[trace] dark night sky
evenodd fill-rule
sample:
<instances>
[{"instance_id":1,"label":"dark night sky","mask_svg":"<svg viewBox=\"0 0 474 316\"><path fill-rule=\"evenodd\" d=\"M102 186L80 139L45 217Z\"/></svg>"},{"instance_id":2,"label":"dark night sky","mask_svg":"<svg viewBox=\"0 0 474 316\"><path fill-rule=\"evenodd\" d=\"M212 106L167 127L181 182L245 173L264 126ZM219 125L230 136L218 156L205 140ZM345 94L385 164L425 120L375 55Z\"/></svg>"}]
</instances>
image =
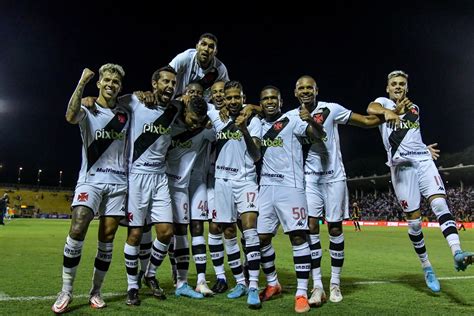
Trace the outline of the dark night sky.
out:
<instances>
[{"instance_id":1,"label":"dark night sky","mask_svg":"<svg viewBox=\"0 0 474 316\"><path fill-rule=\"evenodd\" d=\"M59 170L64 170L64 185L74 185L80 165L81 140L78 127L67 124L64 118L67 103L85 66L97 71L101 64L111 62L123 65L127 74L124 83L124 92L150 89L150 77L154 70L166 64L177 54L195 45L201 32L212 32L219 38L218 57L227 65L231 79L242 81L249 102L258 102L259 89L268 84L277 85L282 91L286 110L298 106L292 92L298 76L309 74L317 79L320 90L319 100L336 102L359 113L364 113L369 102L379 96L385 96L386 74L395 69L402 69L409 73L410 98L421 107L422 130L426 144L437 141L444 152L457 152L473 144L474 89L474 10L469 1L449 1L450 8L443 8L448 4L431 5L396 11L384 10L374 11L340 7L322 12L318 15L295 18L269 17L245 18L255 23L244 23L243 17L231 19L243 23L234 24L218 18L213 25L182 18L171 22L168 14L150 17L127 15L117 9L106 12L92 6L85 16L60 14L58 9L12 4L0 4L0 165L0 182L16 182L18 167L23 166L22 183L35 183L38 169L43 169L41 183L57 185ZM346 162L362 157L377 156L384 163L385 154L378 131L342 126L340 130L342 152ZM85 95L97 95L95 84L89 84Z\"/></svg>"}]
</instances>

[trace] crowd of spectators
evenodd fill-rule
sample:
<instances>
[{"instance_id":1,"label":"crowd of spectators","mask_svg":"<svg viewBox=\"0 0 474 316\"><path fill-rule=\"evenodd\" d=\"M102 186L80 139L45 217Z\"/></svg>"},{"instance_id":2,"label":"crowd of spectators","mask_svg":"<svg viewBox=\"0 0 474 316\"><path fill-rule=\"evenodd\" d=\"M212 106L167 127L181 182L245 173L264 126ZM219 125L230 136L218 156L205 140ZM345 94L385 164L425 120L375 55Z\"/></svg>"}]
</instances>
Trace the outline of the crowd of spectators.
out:
<instances>
[{"instance_id":1,"label":"crowd of spectators","mask_svg":"<svg viewBox=\"0 0 474 316\"><path fill-rule=\"evenodd\" d=\"M393 192L378 192L376 193L366 193L362 196L356 197L352 194L350 205L356 202L360 208L361 212L361 220L365 220L374 221L378 220L391 221L404 221L403 212ZM474 188L470 186L465 188L455 187L447 188L447 198L449 207L457 221L474 221L474 216L473 212L474 204ZM429 206L426 199L422 198L421 208L422 214L423 221L436 221L436 218Z\"/></svg>"}]
</instances>

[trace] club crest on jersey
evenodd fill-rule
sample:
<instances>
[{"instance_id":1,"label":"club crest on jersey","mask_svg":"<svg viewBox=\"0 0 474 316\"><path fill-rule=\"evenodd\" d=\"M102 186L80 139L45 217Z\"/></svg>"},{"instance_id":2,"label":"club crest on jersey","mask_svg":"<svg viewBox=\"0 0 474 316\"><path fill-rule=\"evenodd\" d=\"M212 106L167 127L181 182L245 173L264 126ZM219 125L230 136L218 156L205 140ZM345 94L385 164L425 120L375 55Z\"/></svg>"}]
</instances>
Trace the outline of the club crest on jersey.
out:
<instances>
[{"instance_id":1,"label":"club crest on jersey","mask_svg":"<svg viewBox=\"0 0 474 316\"><path fill-rule=\"evenodd\" d=\"M117 118L120 123L124 124L126 122L127 118L125 114L123 113L117 113Z\"/></svg>"},{"instance_id":2,"label":"club crest on jersey","mask_svg":"<svg viewBox=\"0 0 474 316\"><path fill-rule=\"evenodd\" d=\"M316 123L321 124L325 123L324 122L324 118L323 113L317 113L313 115L313 119Z\"/></svg>"},{"instance_id":3,"label":"club crest on jersey","mask_svg":"<svg viewBox=\"0 0 474 316\"><path fill-rule=\"evenodd\" d=\"M166 127L160 124L159 125L155 125L152 123L150 124L144 124L143 127L143 133L150 133L162 135L166 135L170 134L171 129L170 127Z\"/></svg>"},{"instance_id":4,"label":"club crest on jersey","mask_svg":"<svg viewBox=\"0 0 474 316\"><path fill-rule=\"evenodd\" d=\"M276 131L280 131L283 127L283 122L278 121L280 122L275 122L273 125L273 129Z\"/></svg>"},{"instance_id":5,"label":"club crest on jersey","mask_svg":"<svg viewBox=\"0 0 474 316\"><path fill-rule=\"evenodd\" d=\"M78 202L84 202L88 201L88 193L86 192L81 192L83 193L79 193L77 197Z\"/></svg>"},{"instance_id":6,"label":"club crest on jersey","mask_svg":"<svg viewBox=\"0 0 474 316\"><path fill-rule=\"evenodd\" d=\"M408 208L408 202L405 200L400 200L400 204L401 206L404 210Z\"/></svg>"},{"instance_id":7,"label":"club crest on jersey","mask_svg":"<svg viewBox=\"0 0 474 316\"><path fill-rule=\"evenodd\" d=\"M417 111L416 107L412 107L409 109L412 114L417 115L418 115L418 111Z\"/></svg>"}]
</instances>

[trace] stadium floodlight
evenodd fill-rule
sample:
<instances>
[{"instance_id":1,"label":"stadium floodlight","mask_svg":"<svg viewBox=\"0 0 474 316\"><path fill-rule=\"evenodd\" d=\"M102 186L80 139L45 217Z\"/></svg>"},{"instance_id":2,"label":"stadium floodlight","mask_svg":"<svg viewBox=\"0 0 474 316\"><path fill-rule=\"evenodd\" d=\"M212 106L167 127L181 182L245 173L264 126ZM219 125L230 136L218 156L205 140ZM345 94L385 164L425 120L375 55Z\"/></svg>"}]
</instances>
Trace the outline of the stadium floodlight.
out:
<instances>
[{"instance_id":1,"label":"stadium floodlight","mask_svg":"<svg viewBox=\"0 0 474 316\"><path fill-rule=\"evenodd\" d=\"M40 178L42 171L42 169L39 169L38 171L37 178L37 183L39 187L40 182Z\"/></svg>"},{"instance_id":2,"label":"stadium floodlight","mask_svg":"<svg viewBox=\"0 0 474 316\"><path fill-rule=\"evenodd\" d=\"M24 169L21 167L19 167L18 172L18 177L17 181L18 179L18 184L20 184L21 180L21 171Z\"/></svg>"},{"instance_id":3,"label":"stadium floodlight","mask_svg":"<svg viewBox=\"0 0 474 316\"><path fill-rule=\"evenodd\" d=\"M63 171L61 171L63 170L59 171L59 187L61 187L62 183L62 177Z\"/></svg>"}]
</instances>

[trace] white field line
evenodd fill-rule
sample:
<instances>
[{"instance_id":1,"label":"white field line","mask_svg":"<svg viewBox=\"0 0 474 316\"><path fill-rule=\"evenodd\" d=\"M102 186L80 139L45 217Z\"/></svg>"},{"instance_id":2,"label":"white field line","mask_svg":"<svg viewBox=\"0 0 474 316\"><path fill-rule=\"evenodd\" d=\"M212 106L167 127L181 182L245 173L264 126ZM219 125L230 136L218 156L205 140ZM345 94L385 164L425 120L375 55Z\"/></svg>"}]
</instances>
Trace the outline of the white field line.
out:
<instances>
[{"instance_id":1,"label":"white field line","mask_svg":"<svg viewBox=\"0 0 474 316\"><path fill-rule=\"evenodd\" d=\"M56 295L52 296L32 296L16 297L12 297L3 292L0 292L0 302L17 301L25 301L54 300L58 297ZM373 281L362 281L346 283L348 285L375 285L379 284L402 283L410 280L387 280L381 281L375 280ZM456 276L452 277L438 277L439 280L459 280L474 279L474 276ZM103 293L102 296L105 297L109 297L124 296L127 294L125 293ZM73 296L76 298L88 298L90 294L79 294ZM293 288L295 287L289 286L284 287L287 288Z\"/></svg>"}]
</instances>

